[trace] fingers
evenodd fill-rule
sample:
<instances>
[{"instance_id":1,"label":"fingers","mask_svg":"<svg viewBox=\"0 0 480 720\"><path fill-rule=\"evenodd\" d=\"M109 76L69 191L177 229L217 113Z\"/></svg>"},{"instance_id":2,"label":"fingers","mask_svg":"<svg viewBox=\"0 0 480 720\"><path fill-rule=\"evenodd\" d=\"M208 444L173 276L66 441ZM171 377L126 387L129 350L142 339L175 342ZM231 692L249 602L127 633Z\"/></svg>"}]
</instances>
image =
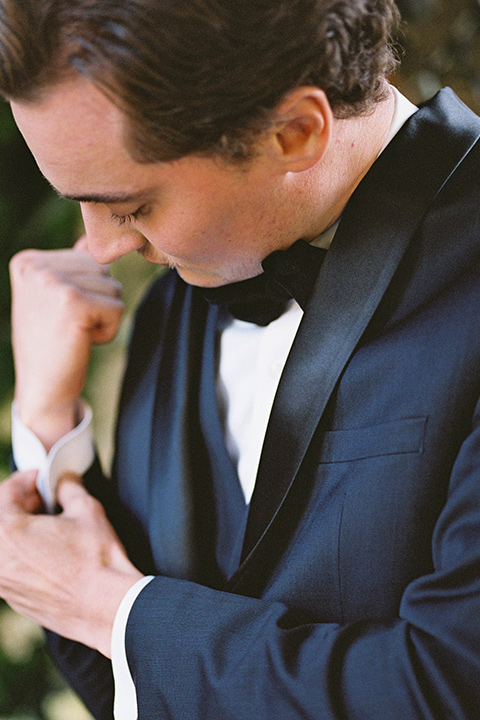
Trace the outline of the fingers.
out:
<instances>
[{"instance_id":1,"label":"fingers","mask_svg":"<svg viewBox=\"0 0 480 720\"><path fill-rule=\"evenodd\" d=\"M119 298L121 296L122 288L121 284L115 279L105 275L81 273L70 273L67 280L76 287L88 292L95 293L101 295L106 295Z\"/></svg>"},{"instance_id":2,"label":"fingers","mask_svg":"<svg viewBox=\"0 0 480 720\"><path fill-rule=\"evenodd\" d=\"M115 336L125 308L120 300L121 294L121 284L109 276L107 268L95 262L85 250L73 250L45 251L28 250L18 253L12 260L10 266L12 278L12 287L18 291L14 293L14 302L18 296L28 295L26 304L32 316L30 297L32 291L38 300L36 307L46 298L54 296L53 303L57 309L68 306L68 312L70 319L82 317L81 327L86 330L92 343L106 343ZM49 310L48 317L52 317Z\"/></svg>"},{"instance_id":3,"label":"fingers","mask_svg":"<svg viewBox=\"0 0 480 720\"><path fill-rule=\"evenodd\" d=\"M18 335L23 336L22 331L34 317L36 326L52 326L57 317L56 332L64 324L65 330L59 339L60 346L65 344L65 338L70 337L76 326L84 332L84 342L102 343L110 341L116 334L125 309L120 300L122 285L108 275L108 269L96 263L85 250L76 250L43 251L27 250L17 254L11 261L14 319L14 341ZM27 343L30 336L27 332Z\"/></svg>"},{"instance_id":4,"label":"fingers","mask_svg":"<svg viewBox=\"0 0 480 720\"><path fill-rule=\"evenodd\" d=\"M78 311L81 315L84 329L88 336L92 344L100 344L109 342L115 337L125 310L124 304L119 298L92 292L88 292L77 299Z\"/></svg>"},{"instance_id":5,"label":"fingers","mask_svg":"<svg viewBox=\"0 0 480 720\"><path fill-rule=\"evenodd\" d=\"M57 492L57 499L65 517L77 517L84 514L86 510L94 505L100 506L98 502L86 491L82 483L82 479L74 473L68 473L63 476L58 485Z\"/></svg>"},{"instance_id":6,"label":"fingers","mask_svg":"<svg viewBox=\"0 0 480 720\"><path fill-rule=\"evenodd\" d=\"M39 512L43 507L43 503L41 499L36 486L37 470L30 470L25 472L16 472L0 484L0 512L10 511L16 512L35 513Z\"/></svg>"},{"instance_id":7,"label":"fingers","mask_svg":"<svg viewBox=\"0 0 480 720\"><path fill-rule=\"evenodd\" d=\"M20 278L27 273L34 271L36 272L46 270L56 273L67 274L90 274L109 275L108 267L101 265L95 261L87 251L82 249L75 251L70 249L52 250L43 250L27 249L19 252L10 260L10 270L13 278L18 277Z\"/></svg>"}]
</instances>

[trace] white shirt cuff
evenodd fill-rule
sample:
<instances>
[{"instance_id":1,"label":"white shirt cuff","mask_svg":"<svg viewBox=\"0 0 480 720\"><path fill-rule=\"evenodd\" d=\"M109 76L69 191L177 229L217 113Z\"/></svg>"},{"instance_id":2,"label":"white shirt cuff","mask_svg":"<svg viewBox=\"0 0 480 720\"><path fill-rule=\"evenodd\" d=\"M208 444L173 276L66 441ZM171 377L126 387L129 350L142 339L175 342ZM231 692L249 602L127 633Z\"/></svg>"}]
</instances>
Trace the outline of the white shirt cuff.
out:
<instances>
[{"instance_id":1,"label":"white shirt cuff","mask_svg":"<svg viewBox=\"0 0 480 720\"><path fill-rule=\"evenodd\" d=\"M134 584L125 595L117 611L112 634L111 647L112 663L115 687L114 712L114 720L137 720L137 700L135 686L130 672L126 655L125 640L126 629L129 615L132 607L137 597L146 585L152 580L154 576L145 576Z\"/></svg>"},{"instance_id":2,"label":"white shirt cuff","mask_svg":"<svg viewBox=\"0 0 480 720\"><path fill-rule=\"evenodd\" d=\"M18 470L25 471L32 469L38 469L37 486L48 512L53 512L56 502L56 490L58 482L66 472L72 472L82 476L90 467L94 459L94 451L92 431L92 412L89 406L84 404L84 418L78 426L55 443L48 453L41 442L34 433L21 422L14 404L12 406L12 446L14 462Z\"/></svg>"}]
</instances>

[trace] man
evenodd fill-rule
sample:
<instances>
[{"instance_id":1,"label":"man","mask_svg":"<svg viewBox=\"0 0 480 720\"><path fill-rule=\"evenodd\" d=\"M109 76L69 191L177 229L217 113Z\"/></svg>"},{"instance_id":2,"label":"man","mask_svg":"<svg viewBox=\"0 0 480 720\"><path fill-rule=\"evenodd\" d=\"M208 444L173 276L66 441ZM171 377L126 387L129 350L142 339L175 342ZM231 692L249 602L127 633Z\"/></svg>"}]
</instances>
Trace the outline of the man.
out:
<instances>
[{"instance_id":1,"label":"man","mask_svg":"<svg viewBox=\"0 0 480 720\"><path fill-rule=\"evenodd\" d=\"M0 592L11 605L49 628L52 653L97 718L111 718L110 653L116 678L116 718L240 719L263 718L369 719L477 718L480 698L480 448L478 422L479 364L478 119L448 90L417 111L384 80L395 64L389 45L397 14L391 0L304 0L206 3L199 0L75 1L0 1L0 87L43 173L61 194L81 202L86 234L72 251L22 253L12 261L14 351L16 364L15 455L18 471L0 491ZM88 443L89 412L80 399L92 344L110 340L118 328L123 307L103 265L132 250L171 269L153 287L138 312L121 399L112 482L103 478ZM41 511L56 499L62 512L52 516ZM71 473L84 474L85 489Z\"/></svg>"}]
</instances>

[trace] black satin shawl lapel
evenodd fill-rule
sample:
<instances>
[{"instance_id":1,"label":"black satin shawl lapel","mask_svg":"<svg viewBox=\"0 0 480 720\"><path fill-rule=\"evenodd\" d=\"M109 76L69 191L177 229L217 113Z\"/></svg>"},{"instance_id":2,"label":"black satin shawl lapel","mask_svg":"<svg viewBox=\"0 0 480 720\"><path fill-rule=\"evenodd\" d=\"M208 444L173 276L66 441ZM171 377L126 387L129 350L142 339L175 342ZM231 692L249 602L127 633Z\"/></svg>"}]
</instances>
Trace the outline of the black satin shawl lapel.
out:
<instances>
[{"instance_id":1,"label":"black satin shawl lapel","mask_svg":"<svg viewBox=\"0 0 480 720\"><path fill-rule=\"evenodd\" d=\"M295 477L337 381L366 328L390 281L418 224L439 191L478 138L480 130L477 120L465 121L466 108L450 90L442 92L429 104L416 113L375 163L352 197L344 213L334 241L323 265L310 303L302 320L279 385L266 434L246 530L243 552L244 560L263 536L278 511ZM248 559L231 580L230 587L234 587L248 566ZM456 134L446 129L446 123L457 127Z\"/></svg>"}]
</instances>

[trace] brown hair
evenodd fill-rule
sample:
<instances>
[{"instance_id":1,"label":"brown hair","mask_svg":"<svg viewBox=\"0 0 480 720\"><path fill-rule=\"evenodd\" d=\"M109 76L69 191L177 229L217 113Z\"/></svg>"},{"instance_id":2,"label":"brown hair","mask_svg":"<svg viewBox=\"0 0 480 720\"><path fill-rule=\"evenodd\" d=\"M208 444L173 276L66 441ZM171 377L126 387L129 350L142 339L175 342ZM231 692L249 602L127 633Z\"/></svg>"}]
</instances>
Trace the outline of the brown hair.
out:
<instances>
[{"instance_id":1,"label":"brown hair","mask_svg":"<svg viewBox=\"0 0 480 720\"><path fill-rule=\"evenodd\" d=\"M292 89L311 84L325 90L335 116L344 118L368 112L384 96L384 79L397 65L390 40L399 20L394 0L127 0L0 0L0 93L12 100L35 100L47 89L75 70L98 87L123 110L130 120L127 133L128 147L136 159L146 162L176 159L190 153L220 154L231 160L247 157L257 134L266 127L278 102Z\"/></svg>"}]
</instances>

